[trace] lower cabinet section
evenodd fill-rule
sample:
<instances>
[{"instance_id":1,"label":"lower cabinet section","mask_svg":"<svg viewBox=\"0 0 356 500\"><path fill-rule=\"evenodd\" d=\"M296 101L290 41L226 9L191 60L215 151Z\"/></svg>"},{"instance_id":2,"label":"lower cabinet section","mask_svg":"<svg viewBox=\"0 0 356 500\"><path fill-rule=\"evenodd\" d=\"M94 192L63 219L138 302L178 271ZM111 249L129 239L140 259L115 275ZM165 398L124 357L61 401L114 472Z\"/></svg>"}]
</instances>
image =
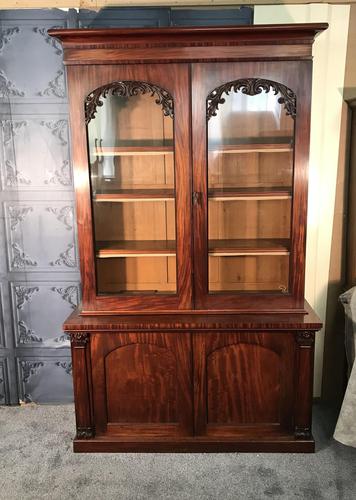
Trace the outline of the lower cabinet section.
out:
<instances>
[{"instance_id":1,"label":"lower cabinet section","mask_svg":"<svg viewBox=\"0 0 356 500\"><path fill-rule=\"evenodd\" d=\"M311 433L311 414L314 331L285 331L187 332L183 331L124 333L106 332L75 332L71 333L77 424L77 436L74 442L74 451L299 451L310 452L315 449Z\"/></svg>"}]
</instances>

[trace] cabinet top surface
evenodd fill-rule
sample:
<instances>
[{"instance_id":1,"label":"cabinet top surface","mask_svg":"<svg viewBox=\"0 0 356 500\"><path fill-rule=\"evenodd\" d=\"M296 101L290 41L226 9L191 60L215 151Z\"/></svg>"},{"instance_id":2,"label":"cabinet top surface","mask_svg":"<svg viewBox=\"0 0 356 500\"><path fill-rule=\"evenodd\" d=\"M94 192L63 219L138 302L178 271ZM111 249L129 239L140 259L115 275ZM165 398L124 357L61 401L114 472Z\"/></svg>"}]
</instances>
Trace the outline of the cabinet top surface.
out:
<instances>
[{"instance_id":1,"label":"cabinet top surface","mask_svg":"<svg viewBox=\"0 0 356 500\"><path fill-rule=\"evenodd\" d=\"M318 330L322 327L322 323L309 304L305 301L305 313L290 313L246 314L235 314L231 312L227 314L212 313L208 314L198 311L193 314L188 311L181 314L173 314L168 312L163 314L154 313L150 314L134 314L82 316L79 309L75 310L64 323L64 331L84 331L137 330L193 330L249 330L253 329L260 330L266 329L281 330Z\"/></svg>"},{"instance_id":2,"label":"cabinet top surface","mask_svg":"<svg viewBox=\"0 0 356 500\"><path fill-rule=\"evenodd\" d=\"M154 28L123 28L107 29L103 28L93 29L52 29L48 30L48 34L59 39L64 43L85 44L107 42L110 40L119 42L121 40L129 38L138 38L153 39L158 37L161 39L173 39L177 38L185 40L189 43L190 37L201 38L203 43L205 37L208 36L213 40L215 38L229 38L236 39L236 41L248 39L252 41L267 40L279 40L283 38L313 39L318 33L328 28L328 23L305 23L303 24L278 24L218 27L176 27Z\"/></svg>"}]
</instances>

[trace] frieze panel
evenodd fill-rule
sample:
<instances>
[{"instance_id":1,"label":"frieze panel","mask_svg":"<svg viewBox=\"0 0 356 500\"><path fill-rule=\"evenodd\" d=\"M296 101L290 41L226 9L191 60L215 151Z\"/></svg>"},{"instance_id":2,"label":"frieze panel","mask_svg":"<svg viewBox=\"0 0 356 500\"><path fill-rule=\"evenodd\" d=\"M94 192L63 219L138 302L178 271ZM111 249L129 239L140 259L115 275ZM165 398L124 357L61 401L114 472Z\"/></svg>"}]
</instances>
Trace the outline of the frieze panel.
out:
<instances>
[{"instance_id":1,"label":"frieze panel","mask_svg":"<svg viewBox=\"0 0 356 500\"><path fill-rule=\"evenodd\" d=\"M282 331L291 332L291 330L296 330L298 326L287 326L282 328L280 324L275 324L266 322L266 324L242 323L240 318L235 321L229 321L225 320L219 321L184 321L183 319L179 321L167 321L163 318L159 321L138 321L127 323L105 323L105 316L103 316L101 324L98 328L93 324L91 324L88 316L88 323L68 327L71 337L74 333L78 333L83 330L94 331L108 331L112 330L116 331L163 331L167 330L178 331L187 331L191 330L206 331L216 330L233 331ZM315 331L309 332L315 337ZM316 325L310 325L310 329ZM303 325L304 329L308 325ZM299 332L295 332L296 336Z\"/></svg>"}]
</instances>

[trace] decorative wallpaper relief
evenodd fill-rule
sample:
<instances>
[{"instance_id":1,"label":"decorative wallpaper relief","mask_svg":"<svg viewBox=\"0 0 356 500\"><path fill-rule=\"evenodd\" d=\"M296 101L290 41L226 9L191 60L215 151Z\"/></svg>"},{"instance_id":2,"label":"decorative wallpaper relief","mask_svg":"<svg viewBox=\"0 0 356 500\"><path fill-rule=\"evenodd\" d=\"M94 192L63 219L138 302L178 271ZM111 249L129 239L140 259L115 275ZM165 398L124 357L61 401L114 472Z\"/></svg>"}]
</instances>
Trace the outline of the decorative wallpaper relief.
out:
<instances>
[{"instance_id":1,"label":"decorative wallpaper relief","mask_svg":"<svg viewBox=\"0 0 356 500\"><path fill-rule=\"evenodd\" d=\"M80 283L62 282L55 283L51 282L32 281L30 282L11 282L10 286L11 290L12 305L15 340L16 345L24 347L50 347L55 348L69 346L69 340L62 330L62 323L76 307L79 303L80 297Z\"/></svg>"},{"instance_id":2,"label":"decorative wallpaper relief","mask_svg":"<svg viewBox=\"0 0 356 500\"><path fill-rule=\"evenodd\" d=\"M69 145L67 90L61 44L47 33L49 28L76 27L78 14L70 8L67 12L57 9L33 10L0 10L0 277L0 404L15 403L19 400L57 403L72 401L72 382L69 338L62 330L62 324L79 302L80 288L73 199L73 179Z\"/></svg>"},{"instance_id":3,"label":"decorative wallpaper relief","mask_svg":"<svg viewBox=\"0 0 356 500\"><path fill-rule=\"evenodd\" d=\"M20 33L20 28L17 26L13 27L10 27L6 29L1 29L0 32L0 53L1 55L3 51L7 43L8 44L9 44L14 36Z\"/></svg>"},{"instance_id":4,"label":"decorative wallpaper relief","mask_svg":"<svg viewBox=\"0 0 356 500\"><path fill-rule=\"evenodd\" d=\"M74 207L72 201L37 201L17 202L4 202L4 207L6 227L6 234L9 271L16 272L23 271L46 272L72 272L78 270L78 257L76 247L74 220Z\"/></svg>"},{"instance_id":5,"label":"decorative wallpaper relief","mask_svg":"<svg viewBox=\"0 0 356 500\"><path fill-rule=\"evenodd\" d=\"M23 97L26 95L23 91L16 87L16 84L10 80L3 69L0 69L0 98Z\"/></svg>"},{"instance_id":6,"label":"decorative wallpaper relief","mask_svg":"<svg viewBox=\"0 0 356 500\"><path fill-rule=\"evenodd\" d=\"M42 117L24 116L24 118L17 117L11 120L7 118L0 120L0 133L2 141L2 154L0 158L0 168L3 186L5 190L49 190L72 190L72 170L69 157L69 141L68 120L67 116L48 116Z\"/></svg>"},{"instance_id":7,"label":"decorative wallpaper relief","mask_svg":"<svg viewBox=\"0 0 356 500\"><path fill-rule=\"evenodd\" d=\"M39 25L28 22L21 25L18 21L16 26L13 21L3 20L0 32L0 66L2 70L0 74L0 97L18 99L63 100L66 96L66 86L62 58L63 58L61 44L55 39L48 36L47 30L53 27L66 27L66 21L55 24L43 21ZM29 46L32 50L25 50Z\"/></svg>"},{"instance_id":8,"label":"decorative wallpaper relief","mask_svg":"<svg viewBox=\"0 0 356 500\"><path fill-rule=\"evenodd\" d=\"M33 402L40 403L73 402L72 389L72 379L71 360L69 356L64 357L44 357L40 358L28 357L21 357L17 358L17 364L20 399L27 403Z\"/></svg>"},{"instance_id":9,"label":"decorative wallpaper relief","mask_svg":"<svg viewBox=\"0 0 356 500\"><path fill-rule=\"evenodd\" d=\"M62 47L58 40L50 36L49 36L47 32L49 28L47 27L37 27L37 26L33 28L33 32L38 34L43 37L44 41L53 48L56 55L62 56L63 52ZM62 26L51 26L51 29L55 28L59 28Z\"/></svg>"}]
</instances>

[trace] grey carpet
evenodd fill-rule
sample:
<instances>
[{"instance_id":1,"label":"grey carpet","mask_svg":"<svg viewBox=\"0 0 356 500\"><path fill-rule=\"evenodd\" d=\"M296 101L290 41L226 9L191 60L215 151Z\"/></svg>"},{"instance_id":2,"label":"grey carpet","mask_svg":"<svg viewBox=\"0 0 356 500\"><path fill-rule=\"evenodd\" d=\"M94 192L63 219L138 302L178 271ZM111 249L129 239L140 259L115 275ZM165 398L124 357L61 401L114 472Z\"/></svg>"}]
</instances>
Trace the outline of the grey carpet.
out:
<instances>
[{"instance_id":1,"label":"grey carpet","mask_svg":"<svg viewBox=\"0 0 356 500\"><path fill-rule=\"evenodd\" d=\"M94 454L73 454L71 441L74 428L74 411L72 406L56 406L0 407L0 498L5 500L22 499L168 499L254 499L309 499L356 500L356 449L347 447L332 440L333 420L329 413L320 407L316 407L314 432L318 445L316 454Z\"/></svg>"}]
</instances>

